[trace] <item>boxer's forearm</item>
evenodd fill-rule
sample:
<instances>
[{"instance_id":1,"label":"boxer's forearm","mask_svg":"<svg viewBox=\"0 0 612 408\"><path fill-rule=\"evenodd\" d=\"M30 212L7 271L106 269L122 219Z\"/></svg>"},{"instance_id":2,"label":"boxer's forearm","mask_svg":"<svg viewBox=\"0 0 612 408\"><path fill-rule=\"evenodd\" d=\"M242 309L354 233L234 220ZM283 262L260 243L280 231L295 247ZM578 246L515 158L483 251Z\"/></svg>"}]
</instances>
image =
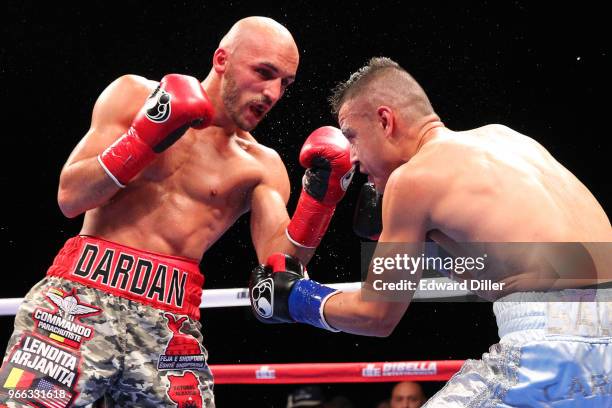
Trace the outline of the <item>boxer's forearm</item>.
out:
<instances>
[{"instance_id":1,"label":"boxer's forearm","mask_svg":"<svg viewBox=\"0 0 612 408\"><path fill-rule=\"evenodd\" d=\"M281 252L296 257L306 266L314 254L316 248L307 248L296 245L287 238L286 231L286 227L289 222L288 215L286 222L282 223L278 230L274 234L266 240L264 244L256 245L258 248L257 253L259 262L263 264L268 257L274 253Z\"/></svg>"},{"instance_id":2,"label":"boxer's forearm","mask_svg":"<svg viewBox=\"0 0 612 408\"><path fill-rule=\"evenodd\" d=\"M382 337L386 337L390 335L408 306L408 303L373 301L367 302L362 300L360 291L354 292L340 292L330 297L325 304L324 315L327 322L330 326L344 332L360 335Z\"/></svg>"},{"instance_id":3,"label":"boxer's forearm","mask_svg":"<svg viewBox=\"0 0 612 408\"><path fill-rule=\"evenodd\" d=\"M108 176L101 167L96 157L92 157L78 162L67 165L61 172L58 193L58 203L62 212L66 217L73 218L83 213L88 210L101 206L110 200L120 189Z\"/></svg>"},{"instance_id":4,"label":"boxer's forearm","mask_svg":"<svg viewBox=\"0 0 612 408\"><path fill-rule=\"evenodd\" d=\"M307 265L314 254L317 248L307 248L298 246L289 241L285 233L278 238L276 246L280 248L285 248L279 252L284 252L297 258L305 265Z\"/></svg>"},{"instance_id":5,"label":"boxer's forearm","mask_svg":"<svg viewBox=\"0 0 612 408\"><path fill-rule=\"evenodd\" d=\"M279 252L291 255L297 257L305 266L314 254L315 248L310 248L291 242L286 233L290 220L286 207L286 201L288 198L288 185L287 188L287 198L284 199L278 188L274 188L264 184L258 186L254 189L251 204L251 234L253 242L257 255L259 263L263 264L270 255Z\"/></svg>"}]
</instances>

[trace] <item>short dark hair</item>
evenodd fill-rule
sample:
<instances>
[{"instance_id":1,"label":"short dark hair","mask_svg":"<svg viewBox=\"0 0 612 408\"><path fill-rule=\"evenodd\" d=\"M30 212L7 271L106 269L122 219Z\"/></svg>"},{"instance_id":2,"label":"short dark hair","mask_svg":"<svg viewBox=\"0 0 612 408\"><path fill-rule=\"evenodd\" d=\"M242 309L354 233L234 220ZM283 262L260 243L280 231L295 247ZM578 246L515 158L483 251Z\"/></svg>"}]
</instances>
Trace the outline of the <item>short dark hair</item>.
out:
<instances>
[{"instance_id":1,"label":"short dark hair","mask_svg":"<svg viewBox=\"0 0 612 408\"><path fill-rule=\"evenodd\" d=\"M354 94L376 76L376 74L382 70L391 69L395 69L406 72L398 63L387 57L374 57L369 60L367 64L352 74L347 81L338 83L334 88L329 99L332 108L332 112L337 115L339 110L343 103L350 95Z\"/></svg>"},{"instance_id":2,"label":"short dark hair","mask_svg":"<svg viewBox=\"0 0 612 408\"><path fill-rule=\"evenodd\" d=\"M374 81L382 77L385 82L383 83L390 92L393 87L394 94L399 96L405 102L409 102L414 108L415 104L418 112L422 114L433 113L433 109L424 91L414 78L403 68L396 62L387 57L374 57L369 60L367 64L352 74L347 81L341 82L335 86L329 99L333 114L337 116L340 109L345 102L352 97L360 93L365 89Z\"/></svg>"}]
</instances>

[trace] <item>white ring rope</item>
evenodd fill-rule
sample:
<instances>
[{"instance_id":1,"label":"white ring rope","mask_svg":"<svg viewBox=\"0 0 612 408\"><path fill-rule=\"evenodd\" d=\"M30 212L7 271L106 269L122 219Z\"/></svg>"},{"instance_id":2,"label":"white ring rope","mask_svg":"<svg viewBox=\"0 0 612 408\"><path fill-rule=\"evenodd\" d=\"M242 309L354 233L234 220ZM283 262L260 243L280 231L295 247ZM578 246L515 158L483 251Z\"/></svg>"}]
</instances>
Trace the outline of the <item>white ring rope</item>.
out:
<instances>
[{"instance_id":1,"label":"white ring rope","mask_svg":"<svg viewBox=\"0 0 612 408\"><path fill-rule=\"evenodd\" d=\"M202 294L202 301L199 308L231 307L244 306L249 306L248 288L230 288L226 289L212 289L204 290ZM435 290L421 291L417 290L414 295L413 300L457 297L465 296L471 294L469 291L457 290L450 291L446 290ZM14 315L24 298L0 298L0 316ZM348 283L344 283L326 284L327 286L344 291L357 291L361 286L361 282L352 282ZM447 278L441 277L440 278L428 279L441 282L453 282Z\"/></svg>"}]
</instances>

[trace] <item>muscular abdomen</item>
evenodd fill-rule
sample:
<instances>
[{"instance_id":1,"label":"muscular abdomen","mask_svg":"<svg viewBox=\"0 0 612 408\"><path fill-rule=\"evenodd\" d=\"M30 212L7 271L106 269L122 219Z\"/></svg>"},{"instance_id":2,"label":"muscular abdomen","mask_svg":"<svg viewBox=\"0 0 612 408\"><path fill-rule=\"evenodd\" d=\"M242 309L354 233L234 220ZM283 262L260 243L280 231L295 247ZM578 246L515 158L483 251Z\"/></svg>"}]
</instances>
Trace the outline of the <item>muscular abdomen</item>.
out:
<instances>
[{"instance_id":1,"label":"muscular abdomen","mask_svg":"<svg viewBox=\"0 0 612 408\"><path fill-rule=\"evenodd\" d=\"M258 162L239 148L232 146L228 136L202 133L196 137L188 133L154 163L129 184L127 188L119 192L105 205L87 212L82 233L99 237L141 249L177 256L200 259L206 249L212 245L237 219L249 209L248 197L252 188L257 182L259 171ZM217 146L213 145L213 141L219 142Z\"/></svg>"}]
</instances>

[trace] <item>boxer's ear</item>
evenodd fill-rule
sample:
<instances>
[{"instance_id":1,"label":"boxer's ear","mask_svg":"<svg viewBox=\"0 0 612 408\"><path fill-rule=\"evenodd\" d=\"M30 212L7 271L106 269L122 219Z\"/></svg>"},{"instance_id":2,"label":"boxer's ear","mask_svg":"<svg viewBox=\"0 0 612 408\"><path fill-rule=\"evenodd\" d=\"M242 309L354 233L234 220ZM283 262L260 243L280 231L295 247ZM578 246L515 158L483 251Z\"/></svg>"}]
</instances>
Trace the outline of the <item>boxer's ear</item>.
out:
<instances>
[{"instance_id":1,"label":"boxer's ear","mask_svg":"<svg viewBox=\"0 0 612 408\"><path fill-rule=\"evenodd\" d=\"M392 136L394 130L395 124L395 119L393 110L388 106L382 105L377 108L377 118L378 122L381 127L384 134L387 138Z\"/></svg>"},{"instance_id":2,"label":"boxer's ear","mask_svg":"<svg viewBox=\"0 0 612 408\"><path fill-rule=\"evenodd\" d=\"M226 50L222 48L218 48L215 52L213 56L213 67L215 71L219 74L223 74L227 67L227 63L229 54Z\"/></svg>"}]
</instances>

